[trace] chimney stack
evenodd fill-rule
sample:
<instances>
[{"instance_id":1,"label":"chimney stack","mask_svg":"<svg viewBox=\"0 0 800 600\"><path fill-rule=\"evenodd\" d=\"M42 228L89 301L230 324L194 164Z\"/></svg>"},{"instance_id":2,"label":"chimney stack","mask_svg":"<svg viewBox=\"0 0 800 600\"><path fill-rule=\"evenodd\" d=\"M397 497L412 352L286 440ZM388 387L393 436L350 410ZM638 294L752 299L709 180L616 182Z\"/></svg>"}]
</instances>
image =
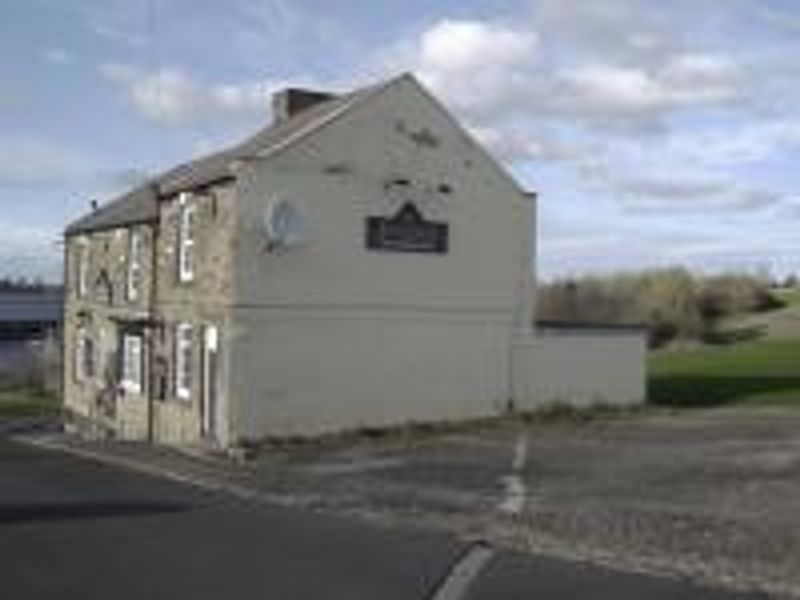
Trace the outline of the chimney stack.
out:
<instances>
[{"instance_id":1,"label":"chimney stack","mask_svg":"<svg viewBox=\"0 0 800 600\"><path fill-rule=\"evenodd\" d=\"M288 120L297 114L315 105L335 98L334 94L326 92L296 88L286 88L273 94L272 101L273 123L280 123Z\"/></svg>"}]
</instances>

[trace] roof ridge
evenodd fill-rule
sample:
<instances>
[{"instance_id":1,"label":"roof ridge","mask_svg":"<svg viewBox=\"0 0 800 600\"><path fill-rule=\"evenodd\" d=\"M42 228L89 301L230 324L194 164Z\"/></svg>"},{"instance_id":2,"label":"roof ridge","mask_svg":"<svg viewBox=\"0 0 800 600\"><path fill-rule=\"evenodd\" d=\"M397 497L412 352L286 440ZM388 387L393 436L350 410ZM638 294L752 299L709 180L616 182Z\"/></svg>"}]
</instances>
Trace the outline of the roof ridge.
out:
<instances>
[{"instance_id":1,"label":"roof ridge","mask_svg":"<svg viewBox=\"0 0 800 600\"><path fill-rule=\"evenodd\" d=\"M229 178L234 177L231 167L236 161L255 157L264 158L271 156L312 134L350 110L357 104L379 93L404 78L414 76L405 72L399 75L345 92L310 107L283 121L269 123L243 139L220 149L173 166L150 178L92 212L71 223L66 230L67 235L104 229L154 220L158 217L157 203L160 198L188 189L199 187Z\"/></svg>"}]
</instances>

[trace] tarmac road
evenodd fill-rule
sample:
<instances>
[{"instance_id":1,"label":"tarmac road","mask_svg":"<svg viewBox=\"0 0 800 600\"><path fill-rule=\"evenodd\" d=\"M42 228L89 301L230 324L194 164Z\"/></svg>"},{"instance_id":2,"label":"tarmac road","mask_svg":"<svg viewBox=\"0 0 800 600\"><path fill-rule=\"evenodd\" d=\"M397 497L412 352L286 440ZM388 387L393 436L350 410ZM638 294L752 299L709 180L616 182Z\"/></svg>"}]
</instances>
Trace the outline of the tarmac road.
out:
<instances>
[{"instance_id":1,"label":"tarmac road","mask_svg":"<svg viewBox=\"0 0 800 600\"><path fill-rule=\"evenodd\" d=\"M466 585L450 585L458 560L469 555L469 544L443 535L398 528L388 528L358 520L311 513L242 500L53 451L38 449L0 438L0 597L15 600L69 598L113 600L175 598L239 600L248 598L382 600L399 599L468 600L532 598L643 598L699 600L760 596L737 596L728 591L699 588L685 581L622 573L592 566L494 551L482 567L466 575Z\"/></svg>"}]
</instances>

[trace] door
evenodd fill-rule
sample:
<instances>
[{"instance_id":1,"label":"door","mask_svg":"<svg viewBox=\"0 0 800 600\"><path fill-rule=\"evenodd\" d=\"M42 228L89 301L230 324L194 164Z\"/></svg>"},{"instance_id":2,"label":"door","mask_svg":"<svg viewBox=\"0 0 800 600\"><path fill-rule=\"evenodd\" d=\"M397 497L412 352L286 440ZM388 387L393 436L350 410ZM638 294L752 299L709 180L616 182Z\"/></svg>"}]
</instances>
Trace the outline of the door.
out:
<instances>
[{"instance_id":1,"label":"door","mask_svg":"<svg viewBox=\"0 0 800 600\"><path fill-rule=\"evenodd\" d=\"M203 375L202 412L202 433L204 437L213 441L218 441L219 411L219 332L217 326L206 326L204 330L202 371Z\"/></svg>"}]
</instances>

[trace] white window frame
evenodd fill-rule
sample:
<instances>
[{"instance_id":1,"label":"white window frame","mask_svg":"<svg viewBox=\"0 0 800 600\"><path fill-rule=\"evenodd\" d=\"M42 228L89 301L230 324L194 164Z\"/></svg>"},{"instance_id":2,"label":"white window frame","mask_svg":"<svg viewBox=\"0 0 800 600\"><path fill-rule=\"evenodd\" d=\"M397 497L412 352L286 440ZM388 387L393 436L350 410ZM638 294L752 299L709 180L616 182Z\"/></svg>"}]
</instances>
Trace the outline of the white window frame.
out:
<instances>
[{"instance_id":1,"label":"white window frame","mask_svg":"<svg viewBox=\"0 0 800 600\"><path fill-rule=\"evenodd\" d=\"M87 334L84 327L79 327L76 331L75 337L74 358L74 378L77 383L82 383L86 381L87 377L85 369L85 358Z\"/></svg>"},{"instance_id":2,"label":"white window frame","mask_svg":"<svg viewBox=\"0 0 800 600\"><path fill-rule=\"evenodd\" d=\"M128 301L133 302L139 299L139 289L141 280L142 260L142 232L136 229L130 229L129 233L126 282L126 294Z\"/></svg>"},{"instance_id":3,"label":"white window frame","mask_svg":"<svg viewBox=\"0 0 800 600\"><path fill-rule=\"evenodd\" d=\"M194 328L191 323L181 322L176 325L175 329L174 352L174 361L175 365L174 374L174 384L176 397L182 400L190 400L192 396L192 388L194 373Z\"/></svg>"},{"instance_id":4,"label":"white window frame","mask_svg":"<svg viewBox=\"0 0 800 600\"><path fill-rule=\"evenodd\" d=\"M196 251L195 253L196 240L196 215L197 209L196 205L186 203L190 195L186 192L181 192L179 201L181 206L180 213L180 219L178 235L178 271L179 281L182 283L192 282L195 277Z\"/></svg>"},{"instance_id":5,"label":"white window frame","mask_svg":"<svg viewBox=\"0 0 800 600\"><path fill-rule=\"evenodd\" d=\"M124 334L122 338L122 369L121 384L124 390L133 394L141 394L143 385L144 347L144 340L142 335L134 334Z\"/></svg>"},{"instance_id":6,"label":"white window frame","mask_svg":"<svg viewBox=\"0 0 800 600\"><path fill-rule=\"evenodd\" d=\"M88 293L88 286L90 263L90 244L88 238L84 237L79 239L77 243L76 264L77 298L85 298Z\"/></svg>"}]
</instances>

